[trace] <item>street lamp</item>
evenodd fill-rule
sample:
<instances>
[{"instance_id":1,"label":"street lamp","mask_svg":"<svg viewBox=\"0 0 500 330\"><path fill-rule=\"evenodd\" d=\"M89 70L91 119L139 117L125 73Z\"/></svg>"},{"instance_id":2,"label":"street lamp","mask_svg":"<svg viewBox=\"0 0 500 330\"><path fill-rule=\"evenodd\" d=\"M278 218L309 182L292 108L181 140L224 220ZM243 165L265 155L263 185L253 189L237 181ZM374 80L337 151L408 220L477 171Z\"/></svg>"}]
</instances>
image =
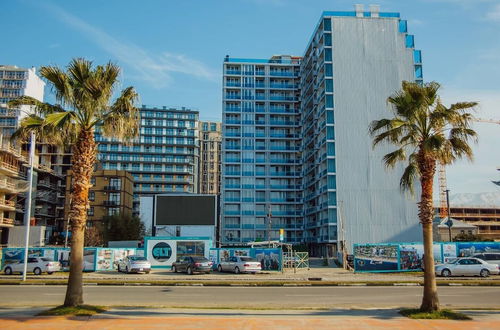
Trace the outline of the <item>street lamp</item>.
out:
<instances>
[{"instance_id":1,"label":"street lamp","mask_svg":"<svg viewBox=\"0 0 500 330\"><path fill-rule=\"evenodd\" d=\"M27 265L29 246L29 236L31 216L32 193L33 183L33 174L35 147L36 142L35 139L35 133L31 132L30 148L29 161L29 184L26 209L25 218L26 231L25 234L25 244L24 261L24 265L22 281L26 281Z\"/></svg>"},{"instance_id":2,"label":"street lamp","mask_svg":"<svg viewBox=\"0 0 500 330\"><path fill-rule=\"evenodd\" d=\"M453 224L453 222L451 219L450 209L449 196L449 189L446 189L445 192L446 192L447 206L447 211L448 219L447 224L449 232L449 240L451 243L452 239L451 228Z\"/></svg>"}]
</instances>

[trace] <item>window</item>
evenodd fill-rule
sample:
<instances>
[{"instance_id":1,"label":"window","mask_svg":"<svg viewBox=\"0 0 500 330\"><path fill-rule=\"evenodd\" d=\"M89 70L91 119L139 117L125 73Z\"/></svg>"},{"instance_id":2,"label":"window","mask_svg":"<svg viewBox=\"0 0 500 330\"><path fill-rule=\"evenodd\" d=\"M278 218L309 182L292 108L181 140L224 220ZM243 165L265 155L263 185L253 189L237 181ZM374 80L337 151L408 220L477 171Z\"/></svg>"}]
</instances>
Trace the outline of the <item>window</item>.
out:
<instances>
[{"instance_id":1,"label":"window","mask_svg":"<svg viewBox=\"0 0 500 330\"><path fill-rule=\"evenodd\" d=\"M89 201L95 201L95 193L94 191L90 191L89 194Z\"/></svg>"},{"instance_id":2,"label":"window","mask_svg":"<svg viewBox=\"0 0 500 330\"><path fill-rule=\"evenodd\" d=\"M120 189L121 187L121 179L119 178L110 178L110 186L117 187L115 188Z\"/></svg>"},{"instance_id":3,"label":"window","mask_svg":"<svg viewBox=\"0 0 500 330\"><path fill-rule=\"evenodd\" d=\"M95 186L96 182L96 178L94 177L92 177L90 181L91 185L94 186Z\"/></svg>"},{"instance_id":4,"label":"window","mask_svg":"<svg viewBox=\"0 0 500 330\"><path fill-rule=\"evenodd\" d=\"M94 207L90 207L87 211L87 215L90 216L94 216Z\"/></svg>"}]
</instances>

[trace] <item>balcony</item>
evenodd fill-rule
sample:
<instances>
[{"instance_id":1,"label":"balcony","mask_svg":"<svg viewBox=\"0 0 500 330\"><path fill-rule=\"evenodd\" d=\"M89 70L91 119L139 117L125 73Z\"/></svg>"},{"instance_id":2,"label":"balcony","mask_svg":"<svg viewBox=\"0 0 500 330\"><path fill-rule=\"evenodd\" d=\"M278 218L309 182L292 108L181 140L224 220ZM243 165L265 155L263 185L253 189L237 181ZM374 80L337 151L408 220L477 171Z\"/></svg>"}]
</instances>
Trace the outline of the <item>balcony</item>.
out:
<instances>
[{"instance_id":1,"label":"balcony","mask_svg":"<svg viewBox=\"0 0 500 330\"><path fill-rule=\"evenodd\" d=\"M6 200L2 200L4 201L0 201L0 209L2 210L11 211L15 211L16 207L16 205L14 201Z\"/></svg>"},{"instance_id":2,"label":"balcony","mask_svg":"<svg viewBox=\"0 0 500 330\"><path fill-rule=\"evenodd\" d=\"M103 205L109 207L118 206L119 204L119 202L115 201L111 201L107 200L103 202Z\"/></svg>"},{"instance_id":3,"label":"balcony","mask_svg":"<svg viewBox=\"0 0 500 330\"><path fill-rule=\"evenodd\" d=\"M14 219L2 217L0 217L0 226L5 227L13 227L14 225Z\"/></svg>"},{"instance_id":4,"label":"balcony","mask_svg":"<svg viewBox=\"0 0 500 330\"><path fill-rule=\"evenodd\" d=\"M241 71L239 70L226 70L226 74L229 75L241 75Z\"/></svg>"},{"instance_id":5,"label":"balcony","mask_svg":"<svg viewBox=\"0 0 500 330\"><path fill-rule=\"evenodd\" d=\"M241 95L230 94L226 94L225 98L228 99L232 99L237 100L241 99Z\"/></svg>"},{"instance_id":6,"label":"balcony","mask_svg":"<svg viewBox=\"0 0 500 330\"><path fill-rule=\"evenodd\" d=\"M226 82L226 86L229 87L241 87L241 83L237 82Z\"/></svg>"},{"instance_id":7,"label":"balcony","mask_svg":"<svg viewBox=\"0 0 500 330\"><path fill-rule=\"evenodd\" d=\"M270 76L287 77L293 77L297 75L293 72L288 71L271 71L269 72Z\"/></svg>"},{"instance_id":8,"label":"balcony","mask_svg":"<svg viewBox=\"0 0 500 330\"><path fill-rule=\"evenodd\" d=\"M104 189L104 190L109 191L119 191L121 190L120 186L112 185L107 185L109 186L105 186Z\"/></svg>"},{"instance_id":9,"label":"balcony","mask_svg":"<svg viewBox=\"0 0 500 330\"><path fill-rule=\"evenodd\" d=\"M5 179L0 179L0 190L5 191L9 193L17 193L25 191L28 189L28 182L4 178Z\"/></svg>"},{"instance_id":10,"label":"balcony","mask_svg":"<svg viewBox=\"0 0 500 330\"><path fill-rule=\"evenodd\" d=\"M0 170L8 175L16 175L19 173L19 169L18 167L13 165L6 162L0 161Z\"/></svg>"},{"instance_id":11,"label":"balcony","mask_svg":"<svg viewBox=\"0 0 500 330\"><path fill-rule=\"evenodd\" d=\"M241 107L226 107L225 110L227 112L241 112Z\"/></svg>"}]
</instances>

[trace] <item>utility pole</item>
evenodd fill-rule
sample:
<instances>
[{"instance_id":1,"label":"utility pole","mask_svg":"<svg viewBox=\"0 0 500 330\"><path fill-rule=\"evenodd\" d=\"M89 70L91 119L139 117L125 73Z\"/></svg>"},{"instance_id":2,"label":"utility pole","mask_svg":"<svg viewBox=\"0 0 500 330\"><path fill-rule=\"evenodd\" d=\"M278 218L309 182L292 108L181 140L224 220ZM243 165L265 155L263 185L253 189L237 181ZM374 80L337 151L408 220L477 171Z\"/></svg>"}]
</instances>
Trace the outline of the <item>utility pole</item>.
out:
<instances>
[{"instance_id":1,"label":"utility pole","mask_svg":"<svg viewBox=\"0 0 500 330\"><path fill-rule=\"evenodd\" d=\"M25 218L25 224L26 228L25 237L24 267L23 272L22 281L26 281L27 265L28 260L29 244L29 236L31 217L32 196L33 182L33 175L35 148L35 133L31 132L30 150L29 159L29 184L27 198Z\"/></svg>"},{"instance_id":2,"label":"utility pole","mask_svg":"<svg viewBox=\"0 0 500 330\"><path fill-rule=\"evenodd\" d=\"M68 242L69 229L70 223L70 212L68 212L68 216L66 228L65 243L65 248L67 248ZM72 199L70 196L69 205L69 210L71 210L71 205Z\"/></svg>"},{"instance_id":3,"label":"utility pole","mask_svg":"<svg viewBox=\"0 0 500 330\"><path fill-rule=\"evenodd\" d=\"M447 189L445 190L446 194L447 208L448 221L449 239L450 243L452 240L451 228L453 221L452 223L450 210L449 195L449 189Z\"/></svg>"}]
</instances>

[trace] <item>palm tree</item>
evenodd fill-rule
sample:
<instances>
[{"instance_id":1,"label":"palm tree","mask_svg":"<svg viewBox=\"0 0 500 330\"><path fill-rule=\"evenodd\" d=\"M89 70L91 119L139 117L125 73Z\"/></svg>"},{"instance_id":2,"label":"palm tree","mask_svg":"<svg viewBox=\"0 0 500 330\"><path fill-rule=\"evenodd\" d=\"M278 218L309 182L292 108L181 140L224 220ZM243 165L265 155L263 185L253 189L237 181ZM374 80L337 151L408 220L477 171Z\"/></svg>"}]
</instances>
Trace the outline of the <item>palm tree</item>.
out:
<instances>
[{"instance_id":1,"label":"palm tree","mask_svg":"<svg viewBox=\"0 0 500 330\"><path fill-rule=\"evenodd\" d=\"M30 105L35 111L21 121L19 129L14 133L13 138L24 138L33 132L45 141L71 147L72 151L72 167L73 177L71 191L70 215L72 236L71 245L70 271L64 306L77 306L83 303L82 281L84 234L87 219L88 193L96 159L97 144L93 135L97 126L105 136L126 140L137 137L139 125L139 110L133 105L138 97L133 87L126 87L112 104L111 99L117 84L120 71L119 67L110 62L105 65L94 66L92 62L81 58L71 60L65 71L57 66L45 66L40 69L40 75L47 80L55 96L57 104L44 103L30 97L22 97L11 102L10 106Z\"/></svg>"},{"instance_id":2,"label":"palm tree","mask_svg":"<svg viewBox=\"0 0 500 330\"><path fill-rule=\"evenodd\" d=\"M433 205L433 180L436 169L436 163L449 164L460 158L465 157L472 161L472 151L468 140L477 141L477 133L469 127L473 118L469 111L478 104L474 102L462 102L453 104L449 107L443 105L438 95L440 84L433 82L422 85L412 82L402 82L402 90L389 97L387 101L392 107L394 118L373 121L370 126L370 133L374 136L373 147L383 142L395 145L398 149L384 156L383 161L387 167L392 168L399 162L408 162L400 181L400 188L413 194L414 183L419 177L421 189L421 198L419 204L419 219L423 229L424 255L424 292L420 310L427 312L439 310L439 304L434 269L432 225L434 212Z\"/></svg>"}]
</instances>

